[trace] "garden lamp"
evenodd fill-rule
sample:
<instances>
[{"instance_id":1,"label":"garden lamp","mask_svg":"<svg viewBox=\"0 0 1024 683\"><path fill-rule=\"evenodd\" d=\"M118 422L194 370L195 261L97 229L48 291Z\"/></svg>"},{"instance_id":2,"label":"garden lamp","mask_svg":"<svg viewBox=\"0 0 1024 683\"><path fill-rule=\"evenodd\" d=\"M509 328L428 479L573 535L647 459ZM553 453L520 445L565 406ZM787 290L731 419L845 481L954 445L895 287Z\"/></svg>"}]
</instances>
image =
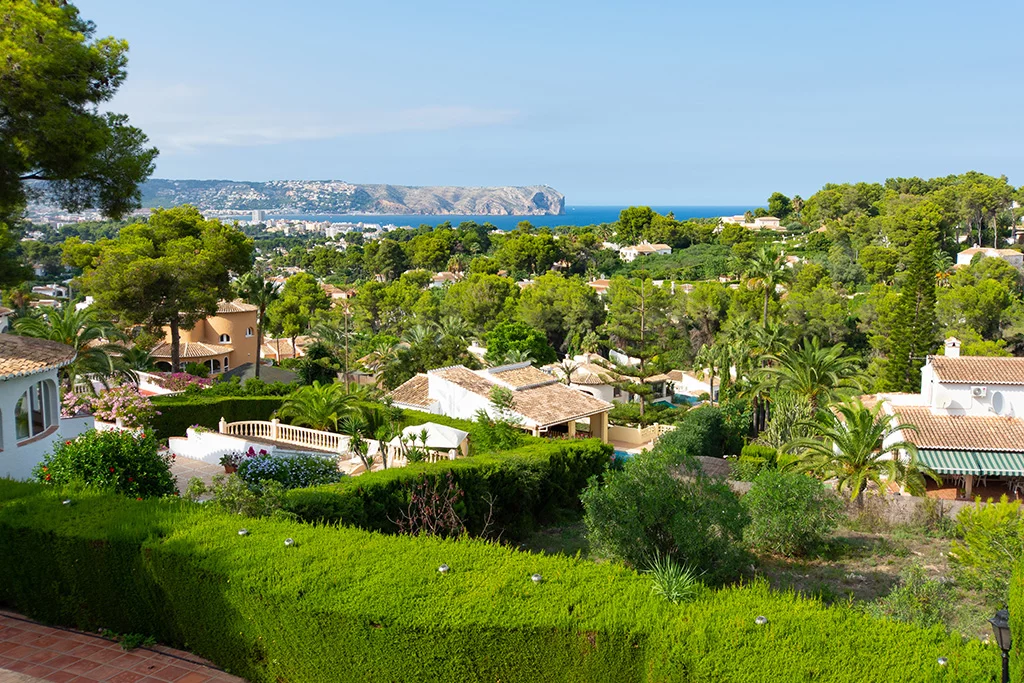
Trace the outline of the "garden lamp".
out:
<instances>
[{"instance_id":1,"label":"garden lamp","mask_svg":"<svg viewBox=\"0 0 1024 683\"><path fill-rule=\"evenodd\" d=\"M1009 653L1011 646L1011 635L1009 623L1009 615L1008 610L1004 608L997 611L994 617L988 620L992 626L996 642L1002 653L1002 683L1009 683Z\"/></svg>"}]
</instances>

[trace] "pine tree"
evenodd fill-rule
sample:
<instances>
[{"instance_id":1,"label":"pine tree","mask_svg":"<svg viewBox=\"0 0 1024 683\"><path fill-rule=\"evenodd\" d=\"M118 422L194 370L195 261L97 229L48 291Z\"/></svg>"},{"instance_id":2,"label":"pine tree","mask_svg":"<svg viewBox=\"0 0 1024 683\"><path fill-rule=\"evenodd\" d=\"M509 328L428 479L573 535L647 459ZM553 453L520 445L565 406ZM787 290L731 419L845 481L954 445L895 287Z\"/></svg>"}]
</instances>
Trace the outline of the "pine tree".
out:
<instances>
[{"instance_id":1,"label":"pine tree","mask_svg":"<svg viewBox=\"0 0 1024 683\"><path fill-rule=\"evenodd\" d=\"M893 320L888 359L884 381L885 389L889 391L917 391L920 386L920 372L927 355L936 349L937 321L935 311L936 296L935 263L936 235L930 231L922 231L914 239L911 245L910 262Z\"/></svg>"}]
</instances>

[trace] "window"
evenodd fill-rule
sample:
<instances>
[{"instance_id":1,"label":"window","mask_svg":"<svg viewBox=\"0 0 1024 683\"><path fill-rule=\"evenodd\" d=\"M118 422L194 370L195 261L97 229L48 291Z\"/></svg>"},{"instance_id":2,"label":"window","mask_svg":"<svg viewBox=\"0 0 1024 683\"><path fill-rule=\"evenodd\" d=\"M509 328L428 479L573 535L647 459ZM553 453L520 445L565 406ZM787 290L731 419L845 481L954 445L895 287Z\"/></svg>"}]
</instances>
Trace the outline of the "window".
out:
<instances>
[{"instance_id":1,"label":"window","mask_svg":"<svg viewBox=\"0 0 1024 683\"><path fill-rule=\"evenodd\" d=\"M219 360L215 359L211 359L209 362L210 371L214 373L218 373L221 369L221 365Z\"/></svg>"},{"instance_id":2,"label":"window","mask_svg":"<svg viewBox=\"0 0 1024 683\"><path fill-rule=\"evenodd\" d=\"M223 369L226 373L229 369L229 357L224 357L223 364Z\"/></svg>"},{"instance_id":3,"label":"window","mask_svg":"<svg viewBox=\"0 0 1024 683\"><path fill-rule=\"evenodd\" d=\"M613 397L616 398L620 397L622 393L621 389L618 387L614 387L613 390Z\"/></svg>"},{"instance_id":4,"label":"window","mask_svg":"<svg viewBox=\"0 0 1024 683\"><path fill-rule=\"evenodd\" d=\"M230 340L230 335L226 334L221 334L220 337L220 342L223 343L230 343L231 339Z\"/></svg>"},{"instance_id":5,"label":"window","mask_svg":"<svg viewBox=\"0 0 1024 683\"><path fill-rule=\"evenodd\" d=\"M45 431L55 423L55 402L56 392L52 381L45 380L32 385L19 399L15 408L15 422L16 440L21 441L37 436Z\"/></svg>"},{"instance_id":6,"label":"window","mask_svg":"<svg viewBox=\"0 0 1024 683\"><path fill-rule=\"evenodd\" d=\"M251 326L246 329L246 337L252 337L254 334L254 330Z\"/></svg>"}]
</instances>

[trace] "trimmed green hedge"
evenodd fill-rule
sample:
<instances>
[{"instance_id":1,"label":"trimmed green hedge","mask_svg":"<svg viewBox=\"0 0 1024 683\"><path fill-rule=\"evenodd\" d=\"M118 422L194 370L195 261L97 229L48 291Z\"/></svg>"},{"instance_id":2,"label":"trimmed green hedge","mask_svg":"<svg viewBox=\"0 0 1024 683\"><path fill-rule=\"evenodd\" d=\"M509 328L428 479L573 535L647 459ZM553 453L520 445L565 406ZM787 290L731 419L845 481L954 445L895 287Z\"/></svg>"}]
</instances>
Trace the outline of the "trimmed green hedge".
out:
<instances>
[{"instance_id":1,"label":"trimmed green hedge","mask_svg":"<svg viewBox=\"0 0 1024 683\"><path fill-rule=\"evenodd\" d=\"M432 484L446 483L448 472L464 494L458 511L471 534L479 534L489 522L491 531L505 538L520 538L541 523L553 520L563 511L580 509L579 497L589 478L602 472L612 457L612 447L595 440L537 440L526 446L499 454L483 454L464 459L427 464L413 464L406 467L364 474L333 485L289 492L288 509L308 521L341 522L367 529L392 533L398 531L395 522L406 508L410 491L415 484L426 479Z\"/></svg>"},{"instance_id":2,"label":"trimmed green hedge","mask_svg":"<svg viewBox=\"0 0 1024 683\"><path fill-rule=\"evenodd\" d=\"M1009 605L1010 623L1012 638L1012 646L1010 660L1011 681L1015 683L1024 683L1024 561L1020 561L1016 566L1010 586Z\"/></svg>"},{"instance_id":3,"label":"trimmed green hedge","mask_svg":"<svg viewBox=\"0 0 1024 683\"><path fill-rule=\"evenodd\" d=\"M613 683L676 682L790 683L794 681L988 681L998 672L999 656L994 647L943 632L865 616L846 606L829 607L757 584L707 593L691 604L675 606L651 594L649 580L615 563L596 564L568 557L535 555L480 541L386 536L350 528L324 527L271 519L245 520L250 535L238 536L239 518L211 508L170 499L140 501L100 493L55 491L36 485L0 480L0 603L35 619L85 629L150 634L162 642L186 648L255 683L339 681L468 681ZM442 562L452 567L447 576L436 572ZM765 626L754 625L758 614L769 618ZM528 578L536 571L544 577L538 585ZM938 667L939 656L948 658L948 666Z\"/></svg>"},{"instance_id":4,"label":"trimmed green hedge","mask_svg":"<svg viewBox=\"0 0 1024 683\"><path fill-rule=\"evenodd\" d=\"M251 420L269 420L271 414L279 408L285 398L280 396L220 396L206 397L198 394L158 397L152 399L154 406L161 413L154 418L153 426L159 439L164 439L174 436L184 436L188 428L196 424L216 430L222 416L229 422Z\"/></svg>"}]
</instances>

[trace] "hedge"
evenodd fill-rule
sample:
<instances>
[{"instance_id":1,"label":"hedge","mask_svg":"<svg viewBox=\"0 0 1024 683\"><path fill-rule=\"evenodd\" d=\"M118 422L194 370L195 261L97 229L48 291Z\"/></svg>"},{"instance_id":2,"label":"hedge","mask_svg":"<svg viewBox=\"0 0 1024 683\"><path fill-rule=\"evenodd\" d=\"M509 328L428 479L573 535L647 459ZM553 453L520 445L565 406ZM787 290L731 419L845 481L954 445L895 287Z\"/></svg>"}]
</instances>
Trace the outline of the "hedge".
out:
<instances>
[{"instance_id":1,"label":"hedge","mask_svg":"<svg viewBox=\"0 0 1024 683\"><path fill-rule=\"evenodd\" d=\"M271 414L279 408L285 398L280 396L223 396L205 397L200 394L156 397L151 400L160 414L154 418L153 426L159 439L165 439L172 436L184 436L190 426L198 424L216 430L222 415L227 422L251 420L269 420Z\"/></svg>"},{"instance_id":2,"label":"hedge","mask_svg":"<svg viewBox=\"0 0 1024 683\"><path fill-rule=\"evenodd\" d=\"M307 521L340 522L366 529L393 533L397 531L396 521L407 507L409 491L424 479L432 484L446 484L449 472L454 482L464 493L458 510L470 533L479 534L487 526L492 533L506 539L520 538L539 524L554 520L565 510L580 510L579 497L589 478L602 472L612 457L612 447L595 440L537 440L521 448L499 454L481 454L469 458L403 467L364 474L333 485L289 492L288 508Z\"/></svg>"},{"instance_id":3,"label":"hedge","mask_svg":"<svg viewBox=\"0 0 1024 683\"><path fill-rule=\"evenodd\" d=\"M0 603L35 619L83 629L149 634L164 643L186 648L255 683L343 681L523 681L613 683L721 681L771 683L799 681L989 681L1000 669L995 646L893 621L872 619L845 605L826 607L817 601L772 591L763 583L705 593L693 603L675 606L651 594L649 580L615 563L596 564L573 558L530 554L482 541L383 535L345 527L316 526L274 519L245 520L249 535L238 535L239 517L175 499L136 501L103 493L55 491L37 485L1 481L0 500ZM447 575L436 570L443 562L452 568ZM537 571L544 579L535 585L529 576ZM768 617L767 625L754 624L759 614Z\"/></svg>"},{"instance_id":4,"label":"hedge","mask_svg":"<svg viewBox=\"0 0 1024 683\"><path fill-rule=\"evenodd\" d=\"M1024 559L1017 563L1010 586L1009 603L1008 607L1010 616L1010 622L1012 641L1012 646L1010 658L1011 681L1015 683L1024 683Z\"/></svg>"}]
</instances>

